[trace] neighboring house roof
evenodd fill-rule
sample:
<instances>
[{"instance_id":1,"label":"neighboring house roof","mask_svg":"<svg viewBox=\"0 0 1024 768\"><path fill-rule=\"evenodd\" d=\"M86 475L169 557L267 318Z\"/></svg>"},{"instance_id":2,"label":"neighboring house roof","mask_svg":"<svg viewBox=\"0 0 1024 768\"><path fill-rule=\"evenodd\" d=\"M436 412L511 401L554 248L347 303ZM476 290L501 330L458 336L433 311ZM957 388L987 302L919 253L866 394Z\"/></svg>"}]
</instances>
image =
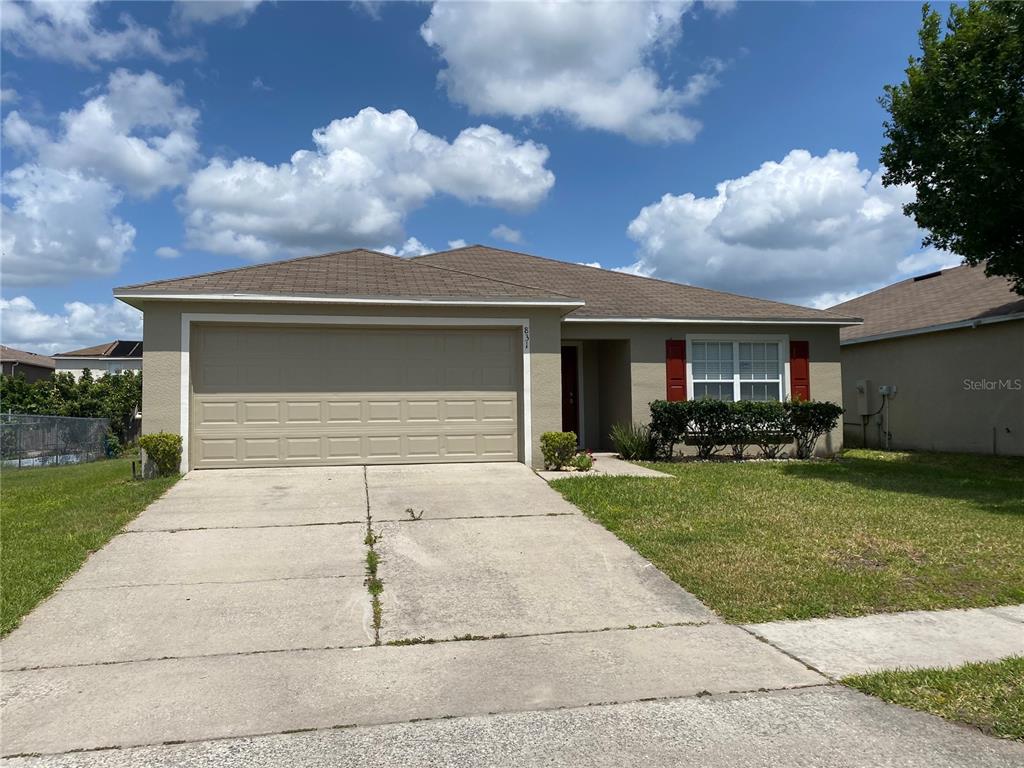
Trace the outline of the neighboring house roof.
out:
<instances>
[{"instance_id":1,"label":"neighboring house roof","mask_svg":"<svg viewBox=\"0 0 1024 768\"><path fill-rule=\"evenodd\" d=\"M0 361L5 362L15 362L20 364L29 365L52 369L55 367L54 359L51 357L17 349L8 346L0 345Z\"/></svg>"},{"instance_id":2,"label":"neighboring house roof","mask_svg":"<svg viewBox=\"0 0 1024 768\"><path fill-rule=\"evenodd\" d=\"M865 319L863 325L841 329L841 343L854 343L895 336L937 331L956 327L1000 321L1024 316L1024 297L1013 292L1009 281L1000 277L986 277L983 267L959 266L905 280L833 307L832 311L859 315Z\"/></svg>"},{"instance_id":3,"label":"neighboring house roof","mask_svg":"<svg viewBox=\"0 0 1024 768\"><path fill-rule=\"evenodd\" d=\"M445 303L539 303L573 307L567 320L592 321L618 319L632 321L683 320L715 320L757 322L796 322L841 324L860 321L841 314L726 293L483 246L471 246L409 259L361 249L320 255L117 288L114 295L126 301L167 298L227 300L277 299L316 301L379 301L409 300Z\"/></svg>"},{"instance_id":4,"label":"neighboring house roof","mask_svg":"<svg viewBox=\"0 0 1024 768\"><path fill-rule=\"evenodd\" d=\"M584 299L585 305L569 314L568 320L606 320L615 319L638 320L728 320L755 321L858 322L858 317L716 291L708 289L478 245L414 257L413 262L425 263L470 274L477 274L527 285L544 286L559 292L569 292Z\"/></svg>"},{"instance_id":5,"label":"neighboring house roof","mask_svg":"<svg viewBox=\"0 0 1024 768\"><path fill-rule=\"evenodd\" d=\"M115 295L122 299L176 297L195 298L208 295L217 299L265 297L304 297L309 299L362 300L384 303L388 300L413 300L460 303L520 303L537 302L578 306L579 300L569 295L481 276L455 273L404 258L361 249L357 249L135 285L115 289Z\"/></svg>"},{"instance_id":6,"label":"neighboring house roof","mask_svg":"<svg viewBox=\"0 0 1024 768\"><path fill-rule=\"evenodd\" d=\"M134 340L115 340L107 343L91 347L60 353L54 356L56 359L65 358L143 358L143 342Z\"/></svg>"}]
</instances>

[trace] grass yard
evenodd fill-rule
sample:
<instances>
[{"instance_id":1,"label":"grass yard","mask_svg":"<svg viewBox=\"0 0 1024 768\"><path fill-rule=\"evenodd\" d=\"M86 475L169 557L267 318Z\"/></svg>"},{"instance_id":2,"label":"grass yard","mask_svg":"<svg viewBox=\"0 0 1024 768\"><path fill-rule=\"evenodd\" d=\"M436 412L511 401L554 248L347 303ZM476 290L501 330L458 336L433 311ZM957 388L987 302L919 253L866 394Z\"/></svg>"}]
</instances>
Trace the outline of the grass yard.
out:
<instances>
[{"instance_id":1,"label":"grass yard","mask_svg":"<svg viewBox=\"0 0 1024 768\"><path fill-rule=\"evenodd\" d=\"M555 481L553 487L727 619L739 623L925 609L989 606L1024 602L1024 459L942 454L891 453L855 450L834 461L650 464L678 479L583 476Z\"/></svg>"},{"instance_id":2,"label":"grass yard","mask_svg":"<svg viewBox=\"0 0 1024 768\"><path fill-rule=\"evenodd\" d=\"M976 663L949 669L883 672L846 678L844 684L892 703L937 715L949 720L975 726L991 735L1024 741L1024 658L1018 657L991 663Z\"/></svg>"},{"instance_id":3,"label":"grass yard","mask_svg":"<svg viewBox=\"0 0 1024 768\"><path fill-rule=\"evenodd\" d=\"M4 470L0 479L0 580L0 637L14 629L22 618L80 567L88 555L101 547L144 508L174 483L177 478L131 481L130 459L115 459L85 464L33 469Z\"/></svg>"}]
</instances>

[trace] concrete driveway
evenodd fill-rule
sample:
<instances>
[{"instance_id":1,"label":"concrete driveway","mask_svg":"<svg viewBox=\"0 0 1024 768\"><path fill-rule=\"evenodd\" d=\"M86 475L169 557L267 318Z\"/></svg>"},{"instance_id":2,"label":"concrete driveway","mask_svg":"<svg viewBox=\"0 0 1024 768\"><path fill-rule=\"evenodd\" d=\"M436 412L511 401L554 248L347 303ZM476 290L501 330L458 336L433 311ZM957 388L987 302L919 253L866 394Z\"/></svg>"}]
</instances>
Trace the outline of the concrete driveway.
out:
<instances>
[{"instance_id":1,"label":"concrete driveway","mask_svg":"<svg viewBox=\"0 0 1024 768\"><path fill-rule=\"evenodd\" d=\"M450 737L449 717L467 717L456 733L494 739L494 728L549 730L551 752L568 744L558 729L590 727L603 734L621 706L629 728L657 729L658 718L643 702L797 690L830 691L828 679L738 627L722 624L710 611L602 528L588 521L526 467L516 464L214 471L190 473L101 551L3 642L3 753L26 765L227 764L234 753L237 764L283 764L291 743L296 764L347 764L363 755L364 730L347 728L312 743L303 731L363 725L394 741L396 752L373 761L379 765L417 762L417 744ZM940 753L924 735L947 725L916 715L893 744L919 739L923 764L1002 765L1021 756L975 734L945 732ZM832 717L860 718L875 729L892 720L885 705L848 692L825 700ZM807 699L792 698L762 706L792 740L784 754L799 753ZM368 532L373 534L384 586L380 627L375 626L365 575ZM681 705L658 753L674 764L686 756L671 749L686 718L706 719L706 709ZM607 719L555 717L554 710L606 705ZM431 720L433 732L394 731L404 723ZM604 737L570 743L610 754Z\"/></svg>"}]
</instances>

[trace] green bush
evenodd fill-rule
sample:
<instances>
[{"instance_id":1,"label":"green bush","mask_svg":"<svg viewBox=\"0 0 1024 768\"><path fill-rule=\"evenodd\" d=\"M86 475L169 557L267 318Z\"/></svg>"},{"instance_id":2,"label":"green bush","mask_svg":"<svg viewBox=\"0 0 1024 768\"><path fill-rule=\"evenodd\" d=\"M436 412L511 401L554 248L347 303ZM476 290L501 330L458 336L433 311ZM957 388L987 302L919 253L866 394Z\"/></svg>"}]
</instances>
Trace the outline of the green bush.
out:
<instances>
[{"instance_id":1,"label":"green bush","mask_svg":"<svg viewBox=\"0 0 1024 768\"><path fill-rule=\"evenodd\" d=\"M684 441L689 427L693 401L670 401L658 400L650 403L651 415L650 429L655 451L664 458L671 459L675 445Z\"/></svg>"},{"instance_id":2,"label":"green bush","mask_svg":"<svg viewBox=\"0 0 1024 768\"><path fill-rule=\"evenodd\" d=\"M797 458L806 459L812 457L817 440L820 436L831 431L837 426L844 409L835 403L823 401L812 401L795 400L785 403L785 408L797 448Z\"/></svg>"},{"instance_id":3,"label":"green bush","mask_svg":"<svg viewBox=\"0 0 1024 768\"><path fill-rule=\"evenodd\" d=\"M545 468L559 470L566 466L573 458L577 450L578 439L574 432L552 432L544 432L541 437L541 445Z\"/></svg>"},{"instance_id":4,"label":"green bush","mask_svg":"<svg viewBox=\"0 0 1024 768\"><path fill-rule=\"evenodd\" d=\"M792 441L792 429L788 419L788 415L782 403L777 401L754 402L750 401L745 403L747 416L753 424L752 443L757 445L763 458L770 459L777 458L785 446Z\"/></svg>"},{"instance_id":5,"label":"green bush","mask_svg":"<svg viewBox=\"0 0 1024 768\"><path fill-rule=\"evenodd\" d=\"M104 436L104 443L105 455L109 458L119 457L123 449L121 442L117 435L112 431L108 430Z\"/></svg>"},{"instance_id":6,"label":"green bush","mask_svg":"<svg viewBox=\"0 0 1024 768\"><path fill-rule=\"evenodd\" d=\"M610 431L610 437L614 448L621 458L629 460L652 460L656 458L657 448L657 441L650 427L640 424L615 424Z\"/></svg>"},{"instance_id":7,"label":"green bush","mask_svg":"<svg viewBox=\"0 0 1024 768\"><path fill-rule=\"evenodd\" d=\"M670 459L675 445L681 442L696 447L698 458L708 459L729 445L734 458L742 458L749 445L757 445L765 458L776 458L785 446L795 439L798 458L810 458L819 437L835 428L843 411L840 406L829 402L805 401L781 403L776 401L743 401L735 403L708 399L693 401L655 401L651 403L651 434L658 453Z\"/></svg>"},{"instance_id":8,"label":"green bush","mask_svg":"<svg viewBox=\"0 0 1024 768\"><path fill-rule=\"evenodd\" d=\"M698 459L709 459L730 442L732 430L734 403L704 398L691 402L689 410L690 420L685 439L686 443L696 447Z\"/></svg>"},{"instance_id":9,"label":"green bush","mask_svg":"<svg viewBox=\"0 0 1024 768\"><path fill-rule=\"evenodd\" d=\"M179 474L182 451L182 437L178 434L163 432L142 435L139 439L139 445L145 451L148 458L156 465L159 475L164 476Z\"/></svg>"},{"instance_id":10,"label":"green bush","mask_svg":"<svg viewBox=\"0 0 1024 768\"><path fill-rule=\"evenodd\" d=\"M584 472L588 471L593 467L594 461L589 452L581 451L575 455L571 461L571 465L575 470Z\"/></svg>"}]
</instances>

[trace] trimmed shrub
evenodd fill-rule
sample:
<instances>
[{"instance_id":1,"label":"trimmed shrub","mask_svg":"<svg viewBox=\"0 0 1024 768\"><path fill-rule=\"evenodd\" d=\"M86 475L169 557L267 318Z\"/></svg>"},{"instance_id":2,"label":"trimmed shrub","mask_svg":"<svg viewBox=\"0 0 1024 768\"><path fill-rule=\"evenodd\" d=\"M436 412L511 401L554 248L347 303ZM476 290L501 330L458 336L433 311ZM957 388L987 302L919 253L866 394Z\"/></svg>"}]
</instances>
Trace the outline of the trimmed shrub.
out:
<instances>
[{"instance_id":1,"label":"trimmed shrub","mask_svg":"<svg viewBox=\"0 0 1024 768\"><path fill-rule=\"evenodd\" d=\"M825 401L815 401L793 400L785 403L784 407L796 442L797 458L806 459L812 456L818 438L836 427L844 410L840 405Z\"/></svg>"},{"instance_id":2,"label":"trimmed shrub","mask_svg":"<svg viewBox=\"0 0 1024 768\"><path fill-rule=\"evenodd\" d=\"M571 465L575 470L583 472L589 471L593 466L594 460L590 453L585 451L583 451L576 454L571 461Z\"/></svg>"},{"instance_id":3,"label":"trimmed shrub","mask_svg":"<svg viewBox=\"0 0 1024 768\"><path fill-rule=\"evenodd\" d=\"M650 431L653 442L653 452L671 460L675 445L684 441L689 426L692 401L673 401L657 400L650 403L651 415Z\"/></svg>"},{"instance_id":4,"label":"trimmed shrub","mask_svg":"<svg viewBox=\"0 0 1024 768\"><path fill-rule=\"evenodd\" d=\"M652 460L656 457L658 442L655 438L650 427L642 424L615 424L610 431L610 437L614 448L621 458L629 460Z\"/></svg>"},{"instance_id":5,"label":"trimmed shrub","mask_svg":"<svg viewBox=\"0 0 1024 768\"><path fill-rule=\"evenodd\" d=\"M733 417L733 403L710 399L701 399L690 403L689 413L690 420L685 439L686 444L694 446L700 459L709 459L729 443Z\"/></svg>"},{"instance_id":6,"label":"trimmed shrub","mask_svg":"<svg viewBox=\"0 0 1024 768\"><path fill-rule=\"evenodd\" d=\"M577 435L573 432L552 432L543 433L541 437L541 445L545 468L559 470L570 463L577 451Z\"/></svg>"},{"instance_id":7,"label":"trimmed shrub","mask_svg":"<svg viewBox=\"0 0 1024 768\"><path fill-rule=\"evenodd\" d=\"M726 444L730 446L733 458L739 460L743 458L748 448L755 443L755 437L759 427L759 421L756 407L759 403L752 401L742 401L731 404L731 419L726 428Z\"/></svg>"},{"instance_id":8,"label":"trimmed shrub","mask_svg":"<svg viewBox=\"0 0 1024 768\"><path fill-rule=\"evenodd\" d=\"M160 476L167 476L179 474L182 451L182 437L178 434L163 432L142 435L139 439L139 445L146 453L147 458L153 462Z\"/></svg>"},{"instance_id":9,"label":"trimmed shrub","mask_svg":"<svg viewBox=\"0 0 1024 768\"><path fill-rule=\"evenodd\" d=\"M782 452L783 448L792 441L792 432L787 413L782 403L777 401L753 402L745 402L748 417L753 425L752 441L759 449L763 458L770 459L776 459Z\"/></svg>"}]
</instances>

